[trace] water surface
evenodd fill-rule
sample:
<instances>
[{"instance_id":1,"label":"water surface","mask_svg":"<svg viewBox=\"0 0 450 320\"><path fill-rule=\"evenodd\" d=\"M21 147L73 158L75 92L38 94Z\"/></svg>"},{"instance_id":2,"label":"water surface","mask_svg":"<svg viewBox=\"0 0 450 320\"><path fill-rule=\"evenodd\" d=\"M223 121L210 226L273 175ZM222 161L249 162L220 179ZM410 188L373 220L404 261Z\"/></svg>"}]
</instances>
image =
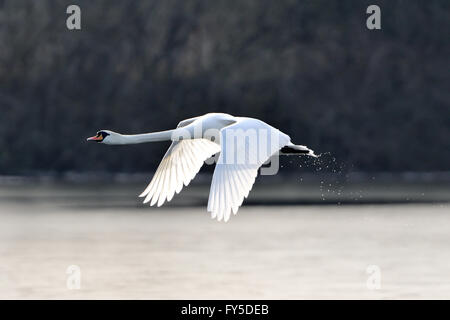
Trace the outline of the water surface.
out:
<instances>
[{"instance_id":1,"label":"water surface","mask_svg":"<svg viewBox=\"0 0 450 320\"><path fill-rule=\"evenodd\" d=\"M107 298L138 299L246 299L383 298L387 299L406 298L450 298L450 220L448 204L417 204L338 206L245 206L225 224L210 219L204 207L169 206L161 208L148 208L133 204L97 207L83 206L83 197L70 201L40 198L15 198L0 202L0 298L43 299L98 299ZM66 270L69 265L78 265L81 270L81 290L69 290L66 285L67 277ZM369 275L365 269L370 265L378 265L381 271L381 290L369 290L366 284Z\"/></svg>"}]
</instances>

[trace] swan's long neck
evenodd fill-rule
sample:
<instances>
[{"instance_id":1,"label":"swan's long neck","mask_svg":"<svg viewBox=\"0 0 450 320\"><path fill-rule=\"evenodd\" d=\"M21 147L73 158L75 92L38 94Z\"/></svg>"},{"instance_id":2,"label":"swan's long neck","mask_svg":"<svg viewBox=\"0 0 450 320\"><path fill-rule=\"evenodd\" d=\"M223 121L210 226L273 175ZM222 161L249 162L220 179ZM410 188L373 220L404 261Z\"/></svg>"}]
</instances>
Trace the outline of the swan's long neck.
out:
<instances>
[{"instance_id":1,"label":"swan's long neck","mask_svg":"<svg viewBox=\"0 0 450 320\"><path fill-rule=\"evenodd\" d=\"M174 130L165 130L167 131L163 131L143 134L129 135L120 135L120 142L117 144L136 144L149 142L166 141L171 141Z\"/></svg>"}]
</instances>

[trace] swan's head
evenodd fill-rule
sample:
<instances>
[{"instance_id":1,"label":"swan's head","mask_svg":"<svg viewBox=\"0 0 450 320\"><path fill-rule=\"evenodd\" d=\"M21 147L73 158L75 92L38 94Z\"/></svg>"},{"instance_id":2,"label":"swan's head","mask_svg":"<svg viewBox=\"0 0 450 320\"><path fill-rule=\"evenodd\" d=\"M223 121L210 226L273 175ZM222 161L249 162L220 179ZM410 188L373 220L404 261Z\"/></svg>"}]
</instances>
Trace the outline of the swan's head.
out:
<instances>
[{"instance_id":1,"label":"swan's head","mask_svg":"<svg viewBox=\"0 0 450 320\"><path fill-rule=\"evenodd\" d=\"M109 144L118 144L120 141L120 134L114 132L109 130L99 130L95 136L87 138L87 141L93 141L98 143Z\"/></svg>"}]
</instances>

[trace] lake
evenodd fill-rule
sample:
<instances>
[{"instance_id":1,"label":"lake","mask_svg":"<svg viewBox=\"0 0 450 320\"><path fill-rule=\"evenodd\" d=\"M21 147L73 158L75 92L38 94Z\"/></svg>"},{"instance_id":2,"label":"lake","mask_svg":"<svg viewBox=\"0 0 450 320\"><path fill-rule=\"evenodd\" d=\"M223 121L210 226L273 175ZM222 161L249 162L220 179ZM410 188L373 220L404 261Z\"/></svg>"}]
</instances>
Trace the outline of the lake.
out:
<instances>
[{"instance_id":1,"label":"lake","mask_svg":"<svg viewBox=\"0 0 450 320\"><path fill-rule=\"evenodd\" d=\"M351 299L355 298L368 299L450 299L450 212L448 203L425 203L337 205L244 205L228 223L220 223L210 218L204 206L167 205L160 208L142 206L135 196L135 190L108 192L102 196L93 196L89 190L80 195L69 188L56 188L38 187L30 189L11 186L0 188L0 299L260 299ZM73 289L70 284L76 274L81 289ZM67 273L68 267L74 265L78 268L76 273ZM375 278L379 288L370 285Z\"/></svg>"}]
</instances>

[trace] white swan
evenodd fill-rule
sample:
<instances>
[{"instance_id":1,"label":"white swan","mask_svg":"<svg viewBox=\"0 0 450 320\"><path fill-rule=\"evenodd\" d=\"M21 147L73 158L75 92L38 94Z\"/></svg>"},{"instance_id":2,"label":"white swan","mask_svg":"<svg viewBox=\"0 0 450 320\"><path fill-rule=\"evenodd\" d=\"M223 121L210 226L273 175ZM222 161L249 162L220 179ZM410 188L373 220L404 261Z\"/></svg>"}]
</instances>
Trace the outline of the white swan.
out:
<instances>
[{"instance_id":1,"label":"white swan","mask_svg":"<svg viewBox=\"0 0 450 320\"><path fill-rule=\"evenodd\" d=\"M212 218L228 221L232 212L236 214L243 201L248 195L254 183L259 167L270 159L272 155L303 154L316 157L313 151L304 146L291 144L289 136L260 120L244 117L236 117L222 113L210 113L205 115L184 120L179 123L176 129L152 133L132 135L124 135L108 130L100 130L96 136L86 139L105 144L116 145L133 144L158 141L172 141L171 145L164 156L150 183L140 197L145 197L144 203L156 204L160 207L166 200L170 201L175 193L179 193L184 185L187 186L201 168L204 162L215 154L219 154L213 176L210 191L207 209L211 214Z\"/></svg>"}]
</instances>

